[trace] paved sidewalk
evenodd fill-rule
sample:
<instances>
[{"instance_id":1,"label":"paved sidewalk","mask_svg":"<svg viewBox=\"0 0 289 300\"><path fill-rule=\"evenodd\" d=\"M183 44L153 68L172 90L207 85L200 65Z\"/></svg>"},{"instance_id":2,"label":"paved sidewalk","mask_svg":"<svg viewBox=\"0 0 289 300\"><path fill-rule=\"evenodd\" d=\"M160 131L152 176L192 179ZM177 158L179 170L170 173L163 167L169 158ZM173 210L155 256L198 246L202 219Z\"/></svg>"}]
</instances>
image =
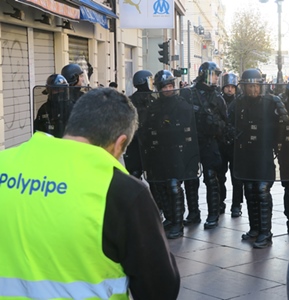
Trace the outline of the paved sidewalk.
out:
<instances>
[{"instance_id":1,"label":"paved sidewalk","mask_svg":"<svg viewBox=\"0 0 289 300\"><path fill-rule=\"evenodd\" d=\"M202 214L202 223L184 228L184 237L174 240L169 240L170 247L176 258L181 276L181 287L178 300L203 300L224 299L253 300L282 300L287 299L286 288L286 277L289 258L289 249L288 245L289 237L287 233L286 218L283 213L283 189L280 182L276 182L272 188L273 204L273 218L272 222L273 246L263 249L254 249L251 242L241 240L241 235L249 230L246 202L243 203L242 216L238 218L231 218L230 212L232 188L229 182L227 182L227 206L225 214L220 216L219 227L204 231L204 223L207 215L206 192L204 183L200 184L199 194L200 198L200 207Z\"/></svg>"}]
</instances>

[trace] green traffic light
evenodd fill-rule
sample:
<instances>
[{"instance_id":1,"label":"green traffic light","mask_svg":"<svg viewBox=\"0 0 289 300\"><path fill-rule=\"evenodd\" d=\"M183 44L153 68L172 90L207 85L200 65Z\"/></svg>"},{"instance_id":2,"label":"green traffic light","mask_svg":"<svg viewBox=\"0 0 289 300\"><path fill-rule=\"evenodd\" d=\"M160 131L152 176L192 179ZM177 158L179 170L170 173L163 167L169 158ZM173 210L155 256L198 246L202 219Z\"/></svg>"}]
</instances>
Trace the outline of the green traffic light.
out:
<instances>
[{"instance_id":1,"label":"green traffic light","mask_svg":"<svg viewBox=\"0 0 289 300\"><path fill-rule=\"evenodd\" d=\"M183 75L187 75L188 73L188 69L186 68L181 68L181 74Z\"/></svg>"}]
</instances>

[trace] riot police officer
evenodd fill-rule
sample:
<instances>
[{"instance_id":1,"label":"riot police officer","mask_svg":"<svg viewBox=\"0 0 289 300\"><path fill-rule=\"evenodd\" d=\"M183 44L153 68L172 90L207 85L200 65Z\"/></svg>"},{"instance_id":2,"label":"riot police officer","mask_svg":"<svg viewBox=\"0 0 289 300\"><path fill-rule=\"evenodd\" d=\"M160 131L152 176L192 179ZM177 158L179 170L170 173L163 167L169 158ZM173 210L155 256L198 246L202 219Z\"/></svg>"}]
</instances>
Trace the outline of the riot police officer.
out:
<instances>
[{"instance_id":1,"label":"riot police officer","mask_svg":"<svg viewBox=\"0 0 289 300\"><path fill-rule=\"evenodd\" d=\"M139 120L139 124L142 124L146 114L148 108L152 100L153 82L153 74L148 70L139 70L134 74L133 79L133 85L138 90L129 97L136 108L138 113ZM124 155L124 160L126 168L129 172L132 175L139 179L141 179L143 172L142 162L141 159L138 138L138 132L136 132ZM151 182L149 184L151 192L156 203L161 213L162 209L162 202L161 198L163 193L163 186L159 183L155 183Z\"/></svg>"},{"instance_id":2,"label":"riot police officer","mask_svg":"<svg viewBox=\"0 0 289 300\"><path fill-rule=\"evenodd\" d=\"M146 113L148 107L152 98L151 93L153 89L153 75L150 71L146 70L139 70L134 74L133 79L133 85L138 90L129 97L136 108L137 108L139 120L139 123L142 123ZM139 133L136 133L132 141L128 147L124 156L125 165L130 174L138 178L141 178L143 172L141 160L137 135Z\"/></svg>"},{"instance_id":3,"label":"riot police officer","mask_svg":"<svg viewBox=\"0 0 289 300\"><path fill-rule=\"evenodd\" d=\"M262 75L260 71L256 69L248 69L243 72L240 83L243 95L237 99L234 106L235 116L236 133L234 159L234 176L244 181L244 188L248 211L250 230L241 236L243 240L254 239L253 248L264 248L272 244L271 220L272 218L272 197L270 191L276 177L274 159L274 151L279 143L278 139L280 126L279 123L280 118L285 120L289 118L283 103L279 97L265 93Z\"/></svg>"},{"instance_id":4,"label":"riot police officer","mask_svg":"<svg viewBox=\"0 0 289 300\"><path fill-rule=\"evenodd\" d=\"M234 143L233 145L234 137L234 124L227 123L224 131L224 135L219 144L222 161L221 167L218 173L218 177L220 188L220 214L225 212L226 205L225 201L227 192L225 182L226 184L226 175L229 166L231 176L232 187L233 189L232 194L231 217L239 217L241 214L241 204L243 201L243 184L241 180L236 179L233 175L233 161ZM229 106L234 100L237 96L238 88L238 78L236 74L230 72L222 75L221 79L222 89L222 95L227 105L229 113Z\"/></svg>"},{"instance_id":5,"label":"riot police officer","mask_svg":"<svg viewBox=\"0 0 289 300\"><path fill-rule=\"evenodd\" d=\"M217 173L221 165L221 155L219 150L218 141L222 136L227 119L227 107L225 101L217 90L218 77L222 73L216 63L209 61L202 64L199 69L198 76L195 80L195 85L191 88L192 92L192 103L196 118L197 126L198 140L200 152L200 160L203 170L203 176L207 191L207 197L208 215L204 227L206 229L210 229L218 226L220 199L219 183L218 180ZM196 201L196 199L192 199L192 201ZM195 186L198 186L195 181Z\"/></svg>"},{"instance_id":6,"label":"riot police officer","mask_svg":"<svg viewBox=\"0 0 289 300\"><path fill-rule=\"evenodd\" d=\"M48 95L47 101L38 109L37 115L34 121L34 131L42 131L50 134L56 137L62 137L64 132L65 126L72 108L72 104L68 98L68 82L62 75L58 74L51 74L47 79L46 84L46 88L42 93Z\"/></svg>"},{"instance_id":7,"label":"riot police officer","mask_svg":"<svg viewBox=\"0 0 289 300\"><path fill-rule=\"evenodd\" d=\"M85 74L82 69L78 64L71 63L63 67L61 71L61 75L65 77L70 87L70 100L75 103L84 93L81 89L82 86L86 86L87 84L85 76Z\"/></svg>"},{"instance_id":8,"label":"riot police officer","mask_svg":"<svg viewBox=\"0 0 289 300\"><path fill-rule=\"evenodd\" d=\"M139 138L144 172L146 179L149 183L157 183L159 188L161 185L162 201L162 207L166 220L164 224L167 236L170 239L181 237L183 232L184 194L181 185L182 181L188 179L196 178L198 171L198 147L196 141L196 132L194 114L191 109L191 105L182 98L175 89L175 78L171 72L167 70L162 70L157 72L154 78L154 84L158 93L155 93L155 100L151 103L147 109L146 116L139 126Z\"/></svg>"}]
</instances>

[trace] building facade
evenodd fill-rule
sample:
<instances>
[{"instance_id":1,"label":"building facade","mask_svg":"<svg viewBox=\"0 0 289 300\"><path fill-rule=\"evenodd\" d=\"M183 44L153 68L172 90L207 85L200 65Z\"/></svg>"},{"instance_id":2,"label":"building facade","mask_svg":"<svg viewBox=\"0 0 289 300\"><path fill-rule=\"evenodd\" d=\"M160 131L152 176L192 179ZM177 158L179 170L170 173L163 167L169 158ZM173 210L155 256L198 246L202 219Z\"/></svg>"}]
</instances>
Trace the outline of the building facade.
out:
<instances>
[{"instance_id":1,"label":"building facade","mask_svg":"<svg viewBox=\"0 0 289 300\"><path fill-rule=\"evenodd\" d=\"M88 71L88 66L92 67L93 72L90 78L90 87L96 87L101 84L107 87L110 81L117 81L120 90L128 94L132 93L132 79L133 73L142 67L142 30L120 30L118 25L119 21L118 7L115 0L107 1L77 0L58 1L50 0L8 0L1 1L0 18L1 51L2 63L0 67L0 150L18 145L28 140L32 134L32 125L35 114L33 110L33 88L38 85L45 85L47 77L54 73L60 73L63 66L69 63L78 63L84 71Z\"/></svg>"},{"instance_id":2,"label":"building facade","mask_svg":"<svg viewBox=\"0 0 289 300\"><path fill-rule=\"evenodd\" d=\"M184 56L183 33L183 18L186 12L185 8L187 0L174 0L174 29L142 29L142 55L143 65L144 69L150 70L154 74L160 70L167 69L173 72L175 70L183 67ZM161 49L158 44L169 41L169 64L164 64L159 61L160 54L158 53Z\"/></svg>"},{"instance_id":3,"label":"building facade","mask_svg":"<svg viewBox=\"0 0 289 300\"><path fill-rule=\"evenodd\" d=\"M222 70L223 68L223 58L225 46L224 43L227 35L224 23L225 8L221 0L186 0L186 12L184 17L183 26L184 63L184 67L188 68L188 74L182 78L189 82L190 82L196 78L198 74L198 70L201 64L206 61L213 61L217 63Z\"/></svg>"}]
</instances>

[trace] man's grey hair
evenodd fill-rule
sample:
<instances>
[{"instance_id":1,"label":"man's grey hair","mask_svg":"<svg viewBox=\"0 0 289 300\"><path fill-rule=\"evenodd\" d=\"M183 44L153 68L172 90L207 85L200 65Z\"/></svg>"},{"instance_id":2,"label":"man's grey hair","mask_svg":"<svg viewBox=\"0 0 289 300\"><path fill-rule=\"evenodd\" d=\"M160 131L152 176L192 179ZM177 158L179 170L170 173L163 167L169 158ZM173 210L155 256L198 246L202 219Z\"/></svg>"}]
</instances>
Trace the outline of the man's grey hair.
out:
<instances>
[{"instance_id":1,"label":"man's grey hair","mask_svg":"<svg viewBox=\"0 0 289 300\"><path fill-rule=\"evenodd\" d=\"M91 90L78 99L71 112L65 131L65 135L77 136L86 138L91 144L105 148L115 142L119 136L123 134L127 136L127 141L124 147L126 147L131 141L134 134L138 127L138 117L136 109L128 97L114 89L108 88L97 88L92 90Z\"/></svg>"}]
</instances>

